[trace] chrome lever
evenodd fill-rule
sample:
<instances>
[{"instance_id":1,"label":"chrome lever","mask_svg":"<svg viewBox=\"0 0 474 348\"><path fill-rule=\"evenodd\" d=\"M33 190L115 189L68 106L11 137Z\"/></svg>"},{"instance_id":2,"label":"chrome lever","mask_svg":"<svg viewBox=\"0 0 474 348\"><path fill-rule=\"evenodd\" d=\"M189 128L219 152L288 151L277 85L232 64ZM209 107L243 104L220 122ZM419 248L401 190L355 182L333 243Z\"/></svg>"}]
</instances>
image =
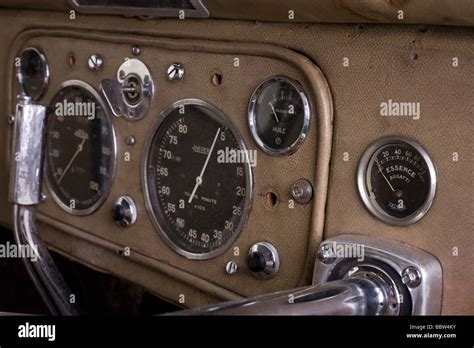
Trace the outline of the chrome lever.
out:
<instances>
[{"instance_id":1,"label":"chrome lever","mask_svg":"<svg viewBox=\"0 0 474 348\"><path fill-rule=\"evenodd\" d=\"M45 135L48 107L33 103L29 97L21 94L16 109L13 134L13 158L10 171L10 181L9 200L13 205L14 234L16 243L20 245L26 244L34 254L35 259L22 258L29 275L51 313L51 314L72 315L80 313L76 305L69 301L71 293L47 249L38 231L36 224L36 210L35 206L41 202L42 190L42 180L45 146Z\"/></svg>"},{"instance_id":2,"label":"chrome lever","mask_svg":"<svg viewBox=\"0 0 474 348\"><path fill-rule=\"evenodd\" d=\"M115 116L120 117L124 115L126 107L123 98L124 89L121 84L117 81L112 79L103 79L100 85L100 89L106 100L112 112Z\"/></svg>"}]
</instances>

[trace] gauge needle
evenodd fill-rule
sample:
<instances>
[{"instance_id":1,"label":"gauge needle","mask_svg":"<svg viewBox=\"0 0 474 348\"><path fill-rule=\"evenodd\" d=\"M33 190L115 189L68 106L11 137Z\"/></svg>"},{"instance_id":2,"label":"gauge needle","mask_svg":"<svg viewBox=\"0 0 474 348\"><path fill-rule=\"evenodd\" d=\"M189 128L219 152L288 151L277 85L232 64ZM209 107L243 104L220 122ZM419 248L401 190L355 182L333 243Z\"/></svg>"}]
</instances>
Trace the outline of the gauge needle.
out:
<instances>
[{"instance_id":1,"label":"gauge needle","mask_svg":"<svg viewBox=\"0 0 474 348\"><path fill-rule=\"evenodd\" d=\"M82 142L79 144L78 145L76 150L66 167L59 179L58 182L58 184L60 184L63 178L68 171L73 162L79 153L82 152L84 143L86 139L85 135L82 139Z\"/></svg>"},{"instance_id":2,"label":"gauge needle","mask_svg":"<svg viewBox=\"0 0 474 348\"><path fill-rule=\"evenodd\" d=\"M204 173L206 169L211 156L219 135L221 129L220 127L217 131L215 136L213 142L206 159L203 167L198 177L196 177L196 183L194 187L190 197L188 201L189 205L191 203L199 186L202 184L202 180Z\"/></svg>"},{"instance_id":3,"label":"gauge needle","mask_svg":"<svg viewBox=\"0 0 474 348\"><path fill-rule=\"evenodd\" d=\"M375 163L376 163L380 173L381 173L385 180L391 189L393 193L394 192L396 191L391 184L383 172L383 170L380 165L377 159L375 159Z\"/></svg>"},{"instance_id":4,"label":"gauge needle","mask_svg":"<svg viewBox=\"0 0 474 348\"><path fill-rule=\"evenodd\" d=\"M275 109L272 103L270 102L269 104L272 110L273 114L274 115L277 122L278 123L280 122L275 110Z\"/></svg>"}]
</instances>

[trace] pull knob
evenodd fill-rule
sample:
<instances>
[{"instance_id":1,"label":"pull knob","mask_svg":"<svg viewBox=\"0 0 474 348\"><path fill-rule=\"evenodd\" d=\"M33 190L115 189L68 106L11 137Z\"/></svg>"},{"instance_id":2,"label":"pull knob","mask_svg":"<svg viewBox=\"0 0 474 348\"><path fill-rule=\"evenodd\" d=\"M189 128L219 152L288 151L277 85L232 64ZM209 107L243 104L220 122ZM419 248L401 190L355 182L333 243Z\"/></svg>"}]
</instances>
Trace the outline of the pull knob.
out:
<instances>
[{"instance_id":1,"label":"pull knob","mask_svg":"<svg viewBox=\"0 0 474 348\"><path fill-rule=\"evenodd\" d=\"M274 246L267 242L260 242L253 245L249 250L247 258L247 263L249 268L256 277L263 280L270 279L274 277L277 273L279 269L279 256L277 251Z\"/></svg>"},{"instance_id":2,"label":"pull knob","mask_svg":"<svg viewBox=\"0 0 474 348\"><path fill-rule=\"evenodd\" d=\"M112 210L112 217L116 223L123 227L128 227L132 225L136 222L137 216L137 211L136 206L132 198L128 196L121 196L116 202Z\"/></svg>"}]
</instances>

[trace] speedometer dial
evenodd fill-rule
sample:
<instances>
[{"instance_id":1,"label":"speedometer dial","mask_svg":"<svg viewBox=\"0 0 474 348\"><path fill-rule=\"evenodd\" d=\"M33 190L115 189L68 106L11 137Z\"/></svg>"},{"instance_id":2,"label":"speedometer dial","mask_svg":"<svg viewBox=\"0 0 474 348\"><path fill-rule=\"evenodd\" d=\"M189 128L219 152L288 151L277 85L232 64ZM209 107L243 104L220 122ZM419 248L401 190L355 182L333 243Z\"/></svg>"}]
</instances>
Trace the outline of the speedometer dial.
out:
<instances>
[{"instance_id":1,"label":"speedometer dial","mask_svg":"<svg viewBox=\"0 0 474 348\"><path fill-rule=\"evenodd\" d=\"M158 232L175 251L190 259L204 259L213 257L225 251L237 237L243 228L249 212L252 193L252 176L250 158L239 132L227 117L213 106L200 100L188 99L177 102L162 113L147 142L144 157L144 183L148 210Z\"/></svg>"},{"instance_id":2,"label":"speedometer dial","mask_svg":"<svg viewBox=\"0 0 474 348\"><path fill-rule=\"evenodd\" d=\"M395 137L381 139L370 146L361 158L358 171L358 185L360 194L369 211L377 217L390 224L402 226L414 223L423 217L430 208L434 198L436 187L436 173L434 165L425 150L418 144L411 140Z\"/></svg>"},{"instance_id":3,"label":"speedometer dial","mask_svg":"<svg viewBox=\"0 0 474 348\"><path fill-rule=\"evenodd\" d=\"M46 178L49 190L52 196L61 207L68 212L77 215L86 215L95 211L103 202L106 198L110 189L114 173L115 165L116 146L114 129L110 118L97 92L89 85L81 81L72 80L62 84L59 90L50 103L53 113L49 116L47 129Z\"/></svg>"}]
</instances>

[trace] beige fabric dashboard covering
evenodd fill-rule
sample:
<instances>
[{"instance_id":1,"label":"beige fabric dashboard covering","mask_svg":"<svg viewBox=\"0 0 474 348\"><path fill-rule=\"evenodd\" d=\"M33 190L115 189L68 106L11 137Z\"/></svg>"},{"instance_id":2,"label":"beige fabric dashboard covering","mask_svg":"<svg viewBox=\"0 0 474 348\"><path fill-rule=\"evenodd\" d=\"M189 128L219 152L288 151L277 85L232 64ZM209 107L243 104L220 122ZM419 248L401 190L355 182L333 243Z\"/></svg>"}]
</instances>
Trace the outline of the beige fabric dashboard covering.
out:
<instances>
[{"instance_id":1,"label":"beige fabric dashboard covering","mask_svg":"<svg viewBox=\"0 0 474 348\"><path fill-rule=\"evenodd\" d=\"M17 35L27 28L42 27L89 30L91 34L98 31L105 31L117 36L129 33L172 38L263 43L283 46L306 56L320 67L329 81L335 106L334 133L324 237L357 233L393 239L408 243L431 253L439 259L443 268L443 314L474 314L474 303L470 290L474 283L474 275L471 270L474 259L471 249L473 244L473 186L472 135L474 55L473 30L469 28L429 27L390 25L364 25L284 24L229 21L199 21L155 20L145 21L103 16L93 16L84 20L70 21L65 13L18 11L0 11L0 20L4 25L0 40L3 49L0 58L0 74L3 90L11 88L7 76L9 57L8 49ZM355 179L358 160L369 143L383 135L401 135L414 138L427 150L435 163L438 174L438 191L430 211L419 223L405 228L391 227L374 218L364 207L358 196ZM420 120L380 117L379 104L387 99L420 102L422 111ZM7 201L7 173L8 159L2 150L0 157L0 221L6 223L10 222L10 210ZM152 289L160 289L161 296L170 297L169 288L180 289L182 285L163 273L142 273L145 278L154 275ZM112 258L77 239L74 244L63 244L70 249L107 264ZM217 291L194 287L192 291L201 293L195 305L234 295ZM113 265L119 267L135 281L140 268L132 269L131 263L118 262ZM46 231L47 237L58 244L70 243L63 233ZM9 127L5 116L1 121L1 138L5 139ZM0 101L4 114L12 108L1 92ZM453 152L459 153L459 161L453 161ZM291 251L295 246L289 243L283 247ZM349 161L342 160L345 152L349 153Z\"/></svg>"}]
</instances>

